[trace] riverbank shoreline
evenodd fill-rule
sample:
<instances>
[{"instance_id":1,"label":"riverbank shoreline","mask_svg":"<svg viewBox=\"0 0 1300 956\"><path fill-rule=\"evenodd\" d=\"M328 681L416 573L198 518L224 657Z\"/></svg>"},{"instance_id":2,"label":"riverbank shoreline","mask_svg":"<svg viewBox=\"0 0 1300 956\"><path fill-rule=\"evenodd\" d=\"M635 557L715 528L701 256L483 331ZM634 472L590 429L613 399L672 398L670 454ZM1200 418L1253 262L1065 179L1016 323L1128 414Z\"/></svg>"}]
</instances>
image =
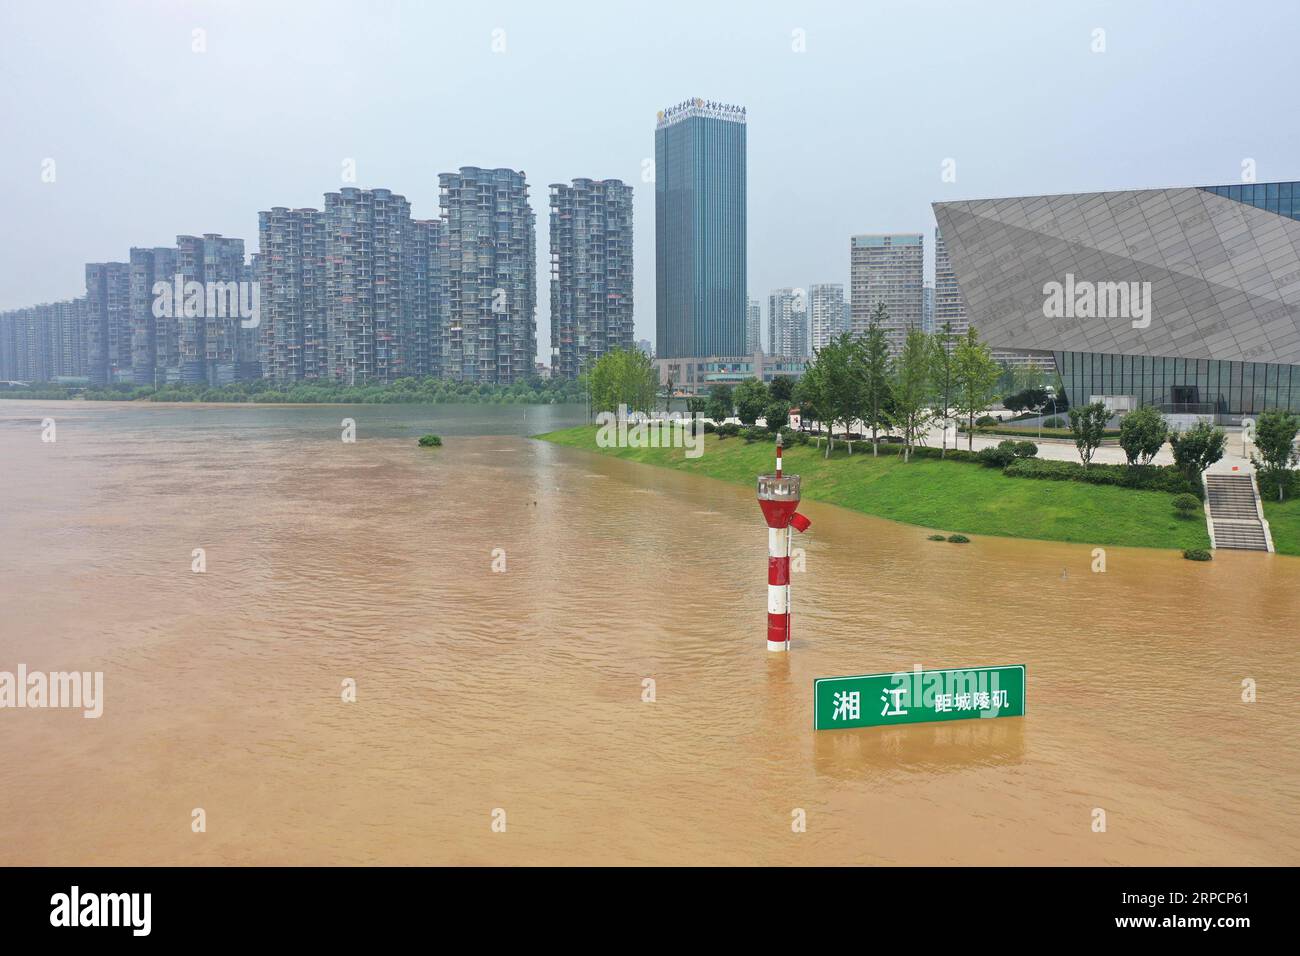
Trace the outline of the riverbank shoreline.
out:
<instances>
[{"instance_id":1,"label":"riverbank shoreline","mask_svg":"<svg viewBox=\"0 0 1300 956\"><path fill-rule=\"evenodd\" d=\"M858 444L853 455L838 447L827 460L814 446L794 446L785 450L786 471L803 476L803 496L927 530L1095 545L1171 549L1209 548L1208 533L1203 520L1180 518L1173 513L1172 494L1092 484L1007 477L997 470L974 463L918 458L904 464L893 446L872 457L869 445ZM688 460L681 448L598 448L596 426L579 426L532 436L554 444L670 469L688 471L736 484L752 484L757 474L772 470L772 443L705 435L702 455Z\"/></svg>"}]
</instances>

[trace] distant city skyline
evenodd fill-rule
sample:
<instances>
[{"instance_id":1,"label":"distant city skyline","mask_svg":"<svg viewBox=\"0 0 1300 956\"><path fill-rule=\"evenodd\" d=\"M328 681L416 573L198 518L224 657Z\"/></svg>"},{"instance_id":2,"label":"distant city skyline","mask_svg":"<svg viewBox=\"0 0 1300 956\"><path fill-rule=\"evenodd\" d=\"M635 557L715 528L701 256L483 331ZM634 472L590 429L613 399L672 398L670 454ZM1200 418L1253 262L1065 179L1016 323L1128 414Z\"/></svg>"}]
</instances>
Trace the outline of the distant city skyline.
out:
<instances>
[{"instance_id":1,"label":"distant city skyline","mask_svg":"<svg viewBox=\"0 0 1300 956\"><path fill-rule=\"evenodd\" d=\"M1280 121L1266 97L1245 97L1204 70L1247 76L1253 88L1287 88L1300 10L1278 2L1252 8L1272 26L1247 45L1221 44L1222 7L1188 3L1173 17L1158 7L1101 3L1084 8L1008 6L1004 17L975 6L921 2L880 9L792 10L788 4L754 4L743 14L676 3L626 10L619 23L517 4L488 11L381 3L358 6L327 2L280 6L274 19L254 5L72 6L11 2L0 7L0 112L7 139L0 166L7 185L0 249L0 312L83 296L85 264L126 260L130 248L169 247L177 235L210 233L243 240L246 254L256 250L259 210L306 207L344 186L388 189L408 197L413 219L438 215L437 172L472 165L526 170L534 191L550 182L618 178L635 187L635 336L654 339L653 128L656 111L696 94L746 105L748 145L748 295L761 300L773 288L849 280L847 236L886 231L932 232L932 201L1233 182L1249 172L1262 182L1300 179L1300 129ZM908 99L866 99L860 91L907 69L919 78ZM537 357L549 361L549 290L543 282L537 302ZM549 274L548 243L538 237L536 274ZM853 171L832 180L816 174L830 162ZM574 90L581 90L582 115L564 113ZM1004 110L1004 90L1019 88L1016 111ZM547 209L536 190L530 200L540 223ZM668 49L682 72L670 78L664 68ZM668 22L688 22L691 28L669 34Z\"/></svg>"}]
</instances>

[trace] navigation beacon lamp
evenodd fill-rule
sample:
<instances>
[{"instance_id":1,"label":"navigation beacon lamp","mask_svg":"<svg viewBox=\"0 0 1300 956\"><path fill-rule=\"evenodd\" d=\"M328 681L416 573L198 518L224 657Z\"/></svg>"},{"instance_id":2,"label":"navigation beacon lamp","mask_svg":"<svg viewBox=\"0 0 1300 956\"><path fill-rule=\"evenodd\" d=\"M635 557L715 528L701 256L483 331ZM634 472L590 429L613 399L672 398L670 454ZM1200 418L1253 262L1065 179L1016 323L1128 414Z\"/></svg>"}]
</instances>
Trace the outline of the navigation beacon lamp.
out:
<instances>
[{"instance_id":1,"label":"navigation beacon lamp","mask_svg":"<svg viewBox=\"0 0 1300 956\"><path fill-rule=\"evenodd\" d=\"M784 475L782 469L782 438L778 435L776 443L776 466L774 474L757 476L757 497L768 527L768 608L767 647L769 651L788 651L791 632L789 555L792 528L802 533L810 526L810 520L795 511L800 501L800 479L798 475Z\"/></svg>"}]
</instances>

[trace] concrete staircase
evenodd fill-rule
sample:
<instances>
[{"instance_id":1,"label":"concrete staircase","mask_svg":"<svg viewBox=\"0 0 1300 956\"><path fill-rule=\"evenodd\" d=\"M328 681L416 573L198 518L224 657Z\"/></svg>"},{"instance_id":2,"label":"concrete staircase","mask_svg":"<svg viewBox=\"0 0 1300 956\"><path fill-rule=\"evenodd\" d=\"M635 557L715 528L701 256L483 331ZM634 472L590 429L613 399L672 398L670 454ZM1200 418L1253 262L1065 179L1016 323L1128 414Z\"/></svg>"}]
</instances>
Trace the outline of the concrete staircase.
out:
<instances>
[{"instance_id":1,"label":"concrete staircase","mask_svg":"<svg viewBox=\"0 0 1300 956\"><path fill-rule=\"evenodd\" d=\"M1267 522L1263 518L1263 514L1253 476L1249 473L1206 472L1203 479L1206 493L1207 523L1212 545L1216 549L1252 550L1270 552L1274 550Z\"/></svg>"}]
</instances>

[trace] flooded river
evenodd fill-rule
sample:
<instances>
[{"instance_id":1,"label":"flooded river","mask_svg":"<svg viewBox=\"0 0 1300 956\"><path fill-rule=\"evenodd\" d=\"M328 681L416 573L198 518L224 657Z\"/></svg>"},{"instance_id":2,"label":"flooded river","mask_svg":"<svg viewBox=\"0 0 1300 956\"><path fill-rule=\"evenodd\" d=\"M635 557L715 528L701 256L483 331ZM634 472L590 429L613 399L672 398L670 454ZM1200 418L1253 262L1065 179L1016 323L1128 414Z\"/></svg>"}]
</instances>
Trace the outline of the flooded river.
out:
<instances>
[{"instance_id":1,"label":"flooded river","mask_svg":"<svg viewBox=\"0 0 1300 956\"><path fill-rule=\"evenodd\" d=\"M1223 551L1203 565L1172 552L1109 548L1099 574L1090 547L978 537L965 547L927 541L924 530L807 502L806 572L794 575L794 642L790 655L766 652L766 533L751 489L550 446L525 436L584 420L583 409L510 406L197 407L0 401L0 671L103 671L103 717L86 720L78 710L0 709L0 864L663 864L1300 864L1300 638L1300 559ZM1027 717L813 733L813 678L931 667L1024 663L1028 670ZM441 450L415 446L425 431L445 436ZM57 441L42 442L43 418L55 419ZM343 418L355 419L356 442L342 442ZM1243 703L1243 681L1254 681L1258 700Z\"/></svg>"}]
</instances>

